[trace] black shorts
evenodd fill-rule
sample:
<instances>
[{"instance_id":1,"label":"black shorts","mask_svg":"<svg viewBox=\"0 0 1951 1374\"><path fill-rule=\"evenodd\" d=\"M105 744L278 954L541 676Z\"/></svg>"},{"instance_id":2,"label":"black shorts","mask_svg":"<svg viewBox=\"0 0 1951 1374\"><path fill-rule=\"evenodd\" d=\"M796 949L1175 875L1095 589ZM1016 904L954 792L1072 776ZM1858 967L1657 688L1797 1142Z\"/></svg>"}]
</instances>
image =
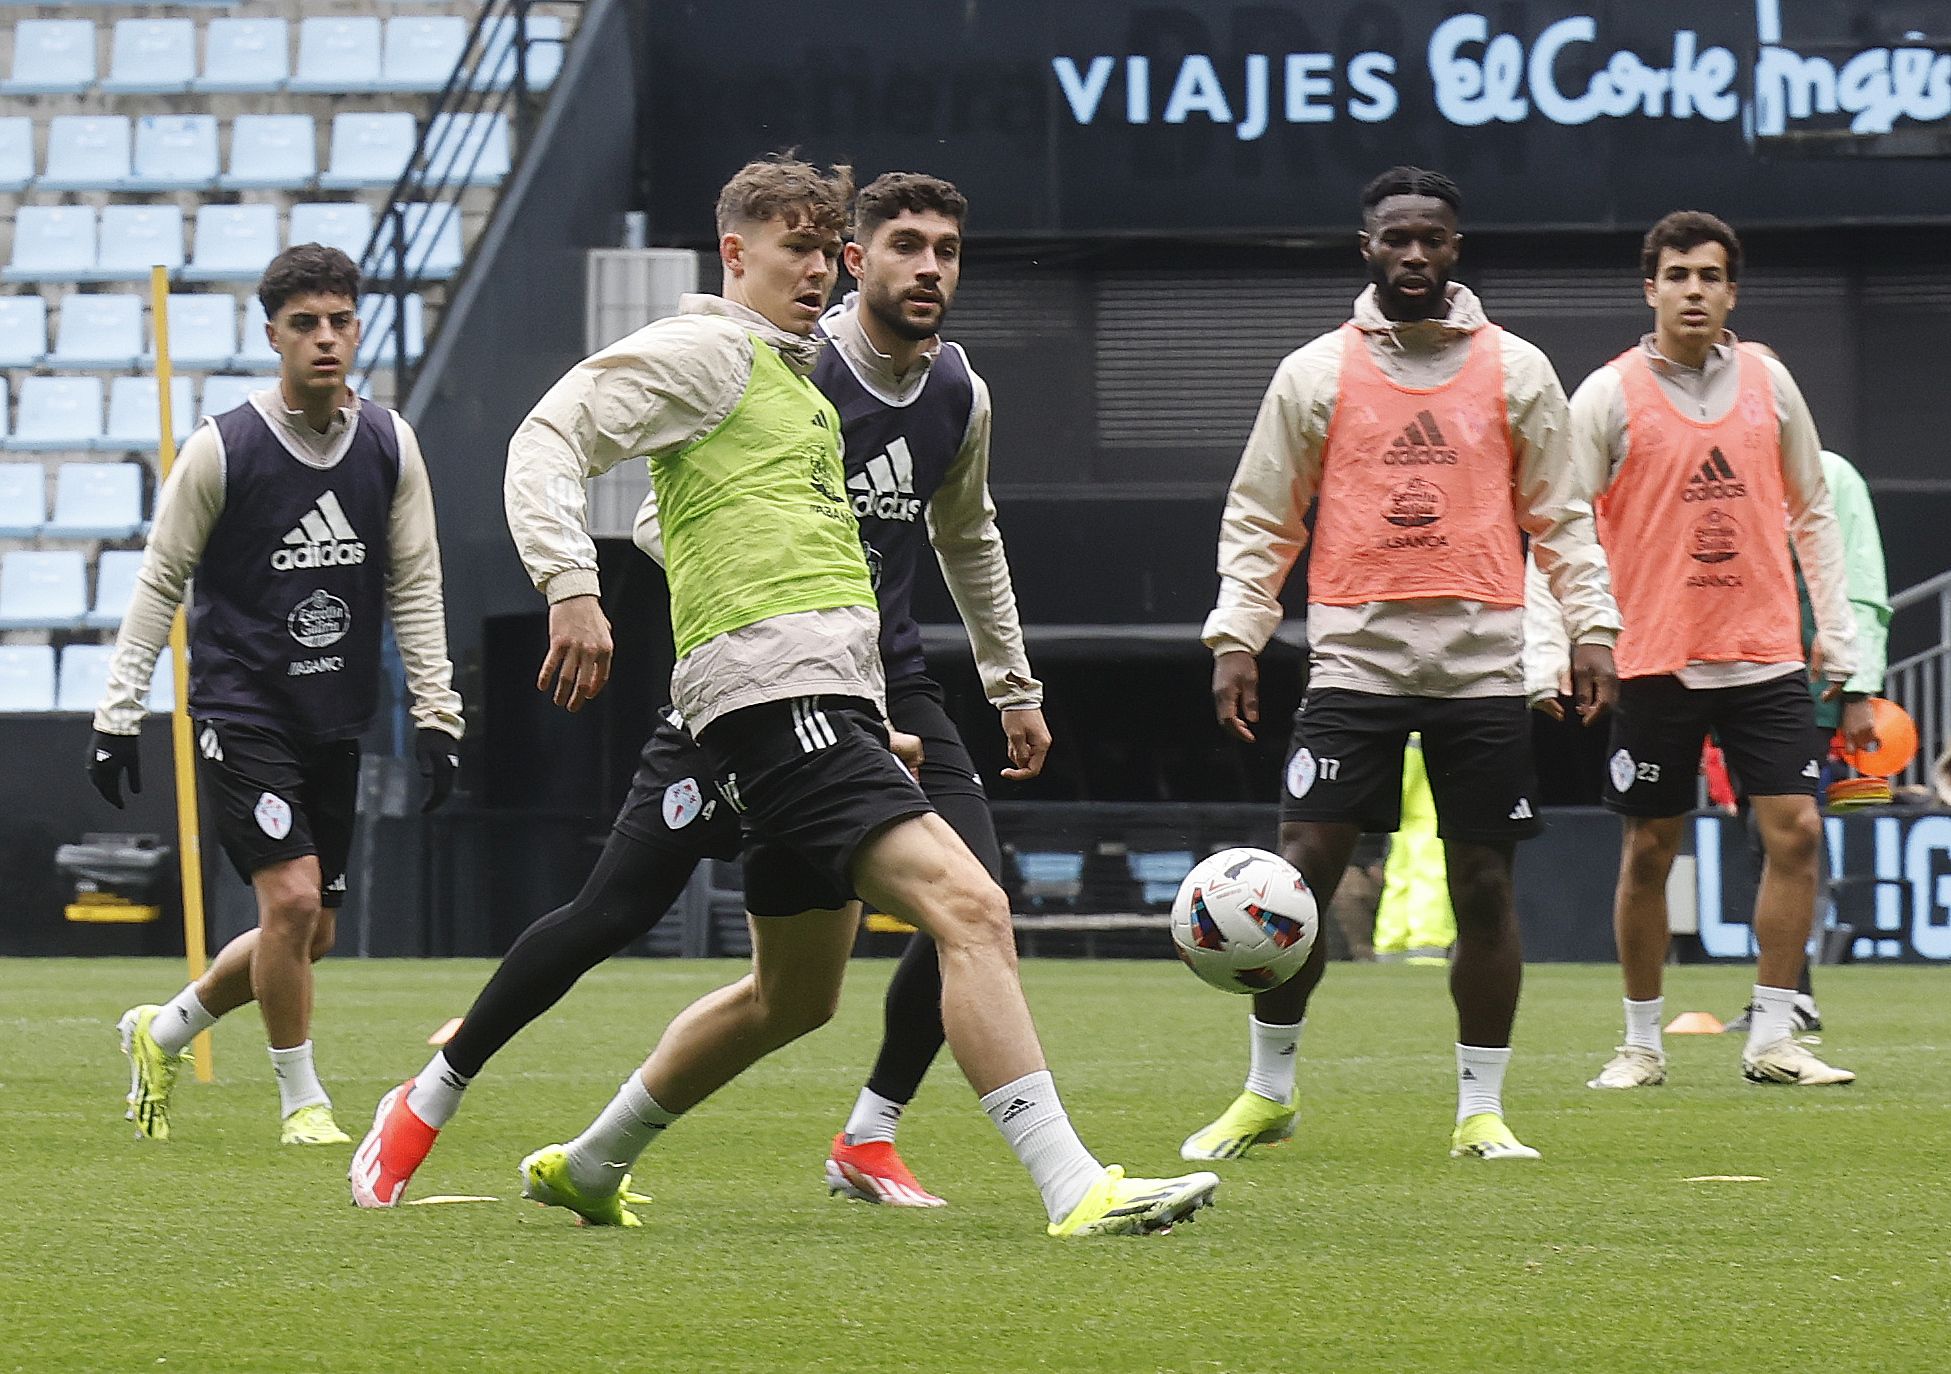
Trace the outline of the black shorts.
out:
<instances>
[{"instance_id":1,"label":"black shorts","mask_svg":"<svg viewBox=\"0 0 1951 1374\"><path fill-rule=\"evenodd\" d=\"M1712 731L1745 796L1817 795L1820 769L1812 700L1801 672L1792 672L1768 681L1736 687L1692 689L1670 675L1622 680L1612 721L1604 796L1605 806L1623 815L1656 818L1679 816L1693 809L1698 798L1697 779L1704 740Z\"/></svg>"},{"instance_id":2,"label":"black shorts","mask_svg":"<svg viewBox=\"0 0 1951 1374\"><path fill-rule=\"evenodd\" d=\"M921 789L930 798L945 795L968 795L986 800L986 793L965 744L945 709L941 686L929 677L917 673L888 683L888 718L894 729L920 737L924 745L924 757L920 772Z\"/></svg>"},{"instance_id":3,"label":"black shorts","mask_svg":"<svg viewBox=\"0 0 1951 1374\"><path fill-rule=\"evenodd\" d=\"M718 796L709 762L674 711L666 711L643 749L625 801L612 827L632 840L680 855L690 855L694 863L709 858L727 861L737 858L741 849L741 824L737 813Z\"/></svg>"},{"instance_id":4,"label":"black shorts","mask_svg":"<svg viewBox=\"0 0 1951 1374\"><path fill-rule=\"evenodd\" d=\"M734 711L713 721L697 738L711 764L720 796L744 818L750 850L747 861L747 906L754 916L780 916L810 909L831 909L856 898L851 873L853 858L863 843L893 822L934 811L917 783L889 750L885 726L871 703L857 698L824 696L775 701Z\"/></svg>"},{"instance_id":5,"label":"black shorts","mask_svg":"<svg viewBox=\"0 0 1951 1374\"><path fill-rule=\"evenodd\" d=\"M360 748L357 740L308 743L259 725L207 719L195 721L199 784L213 814L220 845L244 882L266 866L313 854L320 865L323 906L336 909L344 900L346 871L357 805Z\"/></svg>"},{"instance_id":6,"label":"black shorts","mask_svg":"<svg viewBox=\"0 0 1951 1374\"><path fill-rule=\"evenodd\" d=\"M1280 821L1354 823L1371 833L1396 831L1400 823L1403 754L1410 732L1419 732L1442 838L1494 844L1534 836L1543 830L1535 811L1536 783L1528 714L1523 697L1442 698L1385 696L1338 688L1311 690L1296 716L1283 782Z\"/></svg>"}]
</instances>

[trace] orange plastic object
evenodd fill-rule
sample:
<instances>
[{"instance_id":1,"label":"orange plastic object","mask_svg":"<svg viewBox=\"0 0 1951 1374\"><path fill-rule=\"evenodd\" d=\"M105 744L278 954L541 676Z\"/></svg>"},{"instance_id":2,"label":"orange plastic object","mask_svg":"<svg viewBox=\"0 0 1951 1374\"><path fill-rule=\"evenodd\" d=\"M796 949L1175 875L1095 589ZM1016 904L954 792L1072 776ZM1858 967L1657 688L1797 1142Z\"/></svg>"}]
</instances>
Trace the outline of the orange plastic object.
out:
<instances>
[{"instance_id":1,"label":"orange plastic object","mask_svg":"<svg viewBox=\"0 0 1951 1374\"><path fill-rule=\"evenodd\" d=\"M1888 778L1902 771L1915 758L1918 747L1918 736L1914 722L1902 707L1884 698L1874 697L1869 699L1875 725L1876 748L1854 752L1845 746L1839 755L1859 773L1874 777Z\"/></svg>"}]
</instances>

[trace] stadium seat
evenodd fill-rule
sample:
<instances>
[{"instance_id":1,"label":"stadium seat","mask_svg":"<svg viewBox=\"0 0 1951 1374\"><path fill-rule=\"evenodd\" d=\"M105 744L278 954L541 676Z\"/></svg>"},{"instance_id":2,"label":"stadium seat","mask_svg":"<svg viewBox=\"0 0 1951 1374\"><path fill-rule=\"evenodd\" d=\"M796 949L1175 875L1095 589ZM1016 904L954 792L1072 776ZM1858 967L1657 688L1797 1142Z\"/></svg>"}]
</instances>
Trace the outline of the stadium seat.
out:
<instances>
[{"instance_id":1,"label":"stadium seat","mask_svg":"<svg viewBox=\"0 0 1951 1374\"><path fill-rule=\"evenodd\" d=\"M1192 851L1169 851L1147 852L1130 851L1125 855L1130 876L1140 884L1142 900L1149 905L1168 905L1175 899L1178 889L1196 860Z\"/></svg>"},{"instance_id":2,"label":"stadium seat","mask_svg":"<svg viewBox=\"0 0 1951 1374\"><path fill-rule=\"evenodd\" d=\"M221 292L173 293L168 297L167 318L171 363L175 369L214 370L228 366L237 349L237 311L235 297ZM153 366L156 355L153 338L144 365Z\"/></svg>"},{"instance_id":3,"label":"stadium seat","mask_svg":"<svg viewBox=\"0 0 1951 1374\"><path fill-rule=\"evenodd\" d=\"M317 178L314 118L305 114L239 115L232 125L230 169L217 183L224 189L307 189Z\"/></svg>"},{"instance_id":4,"label":"stadium seat","mask_svg":"<svg viewBox=\"0 0 1951 1374\"><path fill-rule=\"evenodd\" d=\"M104 550L97 559L96 587L93 605L83 621L87 628L113 630L119 626L131 602L143 556L142 550Z\"/></svg>"},{"instance_id":5,"label":"stadium seat","mask_svg":"<svg viewBox=\"0 0 1951 1374\"><path fill-rule=\"evenodd\" d=\"M104 644L69 644L60 650L55 710L93 713L104 694L115 646Z\"/></svg>"},{"instance_id":6,"label":"stadium seat","mask_svg":"<svg viewBox=\"0 0 1951 1374\"><path fill-rule=\"evenodd\" d=\"M278 356L271 348L265 331L266 319L261 303L254 294L246 299L241 330L239 351L231 359L230 365L234 370L253 372L275 372L278 368Z\"/></svg>"},{"instance_id":7,"label":"stadium seat","mask_svg":"<svg viewBox=\"0 0 1951 1374\"><path fill-rule=\"evenodd\" d=\"M8 116L0 119L0 192L13 193L26 189L33 179L35 168L35 143L32 118L25 116Z\"/></svg>"},{"instance_id":8,"label":"stadium seat","mask_svg":"<svg viewBox=\"0 0 1951 1374\"><path fill-rule=\"evenodd\" d=\"M206 49L203 73L192 84L198 92L274 92L282 89L289 77L289 35L287 21L282 18L224 18L213 19L206 28Z\"/></svg>"},{"instance_id":9,"label":"stadium seat","mask_svg":"<svg viewBox=\"0 0 1951 1374\"><path fill-rule=\"evenodd\" d=\"M124 369L135 365L141 353L141 297L129 294L107 295L69 294L62 305L54 349L46 361L51 368L76 370Z\"/></svg>"},{"instance_id":10,"label":"stadium seat","mask_svg":"<svg viewBox=\"0 0 1951 1374\"><path fill-rule=\"evenodd\" d=\"M32 19L19 22L14 28L14 49L11 79L0 83L0 95L81 94L94 85L97 73L96 23L83 19Z\"/></svg>"},{"instance_id":11,"label":"stadium seat","mask_svg":"<svg viewBox=\"0 0 1951 1374\"><path fill-rule=\"evenodd\" d=\"M20 714L53 710L55 701L55 653L51 645L0 645L0 712Z\"/></svg>"},{"instance_id":12,"label":"stadium seat","mask_svg":"<svg viewBox=\"0 0 1951 1374\"><path fill-rule=\"evenodd\" d=\"M183 222L181 209L176 205L111 204L102 210L99 255L95 269L81 279L101 281L146 281L156 264L175 272L183 264Z\"/></svg>"},{"instance_id":13,"label":"stadium seat","mask_svg":"<svg viewBox=\"0 0 1951 1374\"><path fill-rule=\"evenodd\" d=\"M460 269L463 259L460 212L454 203L416 203L402 205L407 275L415 279L441 280L452 276ZM385 244L379 272L386 275L394 274L396 256L392 239L393 230L390 225L383 225Z\"/></svg>"},{"instance_id":14,"label":"stadium seat","mask_svg":"<svg viewBox=\"0 0 1951 1374\"><path fill-rule=\"evenodd\" d=\"M114 93L174 93L187 91L195 75L195 25L190 19L122 19L117 22L113 33L110 71L100 84L103 91Z\"/></svg>"},{"instance_id":15,"label":"stadium seat","mask_svg":"<svg viewBox=\"0 0 1951 1374\"><path fill-rule=\"evenodd\" d=\"M248 401L250 394L265 387L268 381L261 377L211 376L205 380L199 411L199 419L222 414Z\"/></svg>"},{"instance_id":16,"label":"stadium seat","mask_svg":"<svg viewBox=\"0 0 1951 1374\"><path fill-rule=\"evenodd\" d=\"M361 298L359 311L362 324L362 339L357 363L368 368L392 366L396 362L398 343L392 336L395 313L395 297L384 294L368 294ZM404 339L408 360L417 360L424 352L424 300L418 293L405 296Z\"/></svg>"},{"instance_id":17,"label":"stadium seat","mask_svg":"<svg viewBox=\"0 0 1951 1374\"><path fill-rule=\"evenodd\" d=\"M78 463L63 463L57 472L54 508L43 534L64 539L125 539L143 528L141 467L133 463Z\"/></svg>"},{"instance_id":18,"label":"stadium seat","mask_svg":"<svg viewBox=\"0 0 1951 1374\"><path fill-rule=\"evenodd\" d=\"M78 280L94 269L97 255L96 210L86 205L64 206L23 205L16 211L12 261L0 276L14 282L53 282Z\"/></svg>"},{"instance_id":19,"label":"stadium seat","mask_svg":"<svg viewBox=\"0 0 1951 1374\"><path fill-rule=\"evenodd\" d=\"M441 115L435 117L428 137L427 178L430 185L497 185L509 174L511 163L507 118L502 114Z\"/></svg>"},{"instance_id":20,"label":"stadium seat","mask_svg":"<svg viewBox=\"0 0 1951 1374\"><path fill-rule=\"evenodd\" d=\"M131 130L129 117L118 115L64 115L49 120L45 170L35 183L37 190L95 191L116 189L126 182L131 172Z\"/></svg>"},{"instance_id":21,"label":"stadium seat","mask_svg":"<svg viewBox=\"0 0 1951 1374\"><path fill-rule=\"evenodd\" d=\"M381 73L382 33L380 18L372 16L344 17L313 17L301 21L297 67L286 89L302 93L363 93L378 90Z\"/></svg>"},{"instance_id":22,"label":"stadium seat","mask_svg":"<svg viewBox=\"0 0 1951 1374\"><path fill-rule=\"evenodd\" d=\"M106 432L93 446L103 451L154 453L159 449L160 420L156 379L152 376L114 378L111 385ZM175 375L172 379L172 425L178 445L187 437L194 425L195 411L190 378Z\"/></svg>"},{"instance_id":23,"label":"stadium seat","mask_svg":"<svg viewBox=\"0 0 1951 1374\"><path fill-rule=\"evenodd\" d=\"M0 368L31 368L39 365L47 350L47 310L45 297L37 295L0 295Z\"/></svg>"},{"instance_id":24,"label":"stadium seat","mask_svg":"<svg viewBox=\"0 0 1951 1374\"><path fill-rule=\"evenodd\" d=\"M7 422L8 418L8 385L5 374L0 374L0 446L11 446L6 443L8 436Z\"/></svg>"},{"instance_id":25,"label":"stadium seat","mask_svg":"<svg viewBox=\"0 0 1951 1374\"><path fill-rule=\"evenodd\" d=\"M294 244L315 242L344 251L356 264L361 258L372 233L374 212L364 203L347 203L311 203L295 205L292 209L289 227L289 243Z\"/></svg>"},{"instance_id":26,"label":"stadium seat","mask_svg":"<svg viewBox=\"0 0 1951 1374\"><path fill-rule=\"evenodd\" d=\"M513 85L519 57L515 41L517 17L505 16L491 20L483 42L483 51L471 84L475 89L502 90ZM527 63L526 84L530 90L543 90L552 85L561 68L564 27L560 17L530 14L527 20Z\"/></svg>"},{"instance_id":27,"label":"stadium seat","mask_svg":"<svg viewBox=\"0 0 1951 1374\"><path fill-rule=\"evenodd\" d=\"M0 539L30 539L36 536L46 517L45 471L40 463L31 461L0 462Z\"/></svg>"},{"instance_id":28,"label":"stadium seat","mask_svg":"<svg viewBox=\"0 0 1951 1374\"><path fill-rule=\"evenodd\" d=\"M1081 893L1084 854L1072 852L1017 852L1015 856L1017 869L1021 879L1021 893L1033 908L1074 902Z\"/></svg>"},{"instance_id":29,"label":"stadium seat","mask_svg":"<svg viewBox=\"0 0 1951 1374\"><path fill-rule=\"evenodd\" d=\"M84 556L79 550L11 551L0 560L0 629L66 629L78 627L86 613Z\"/></svg>"},{"instance_id":30,"label":"stadium seat","mask_svg":"<svg viewBox=\"0 0 1951 1374\"><path fill-rule=\"evenodd\" d=\"M186 281L256 281L278 250L277 207L267 204L221 206L208 204L198 207L192 260L180 275Z\"/></svg>"},{"instance_id":31,"label":"stadium seat","mask_svg":"<svg viewBox=\"0 0 1951 1374\"><path fill-rule=\"evenodd\" d=\"M417 137L417 121L412 113L401 111L385 112L345 113L334 115L329 168L319 179L320 186L335 189L390 188L398 181L412 155Z\"/></svg>"},{"instance_id":32,"label":"stadium seat","mask_svg":"<svg viewBox=\"0 0 1951 1374\"><path fill-rule=\"evenodd\" d=\"M124 189L148 191L201 190L215 185L219 171L217 120L210 115L141 116L135 127L133 167Z\"/></svg>"},{"instance_id":33,"label":"stadium seat","mask_svg":"<svg viewBox=\"0 0 1951 1374\"><path fill-rule=\"evenodd\" d=\"M395 16L386 21L379 89L396 92L438 92L446 86L462 58L469 38L469 21L457 15Z\"/></svg>"},{"instance_id":34,"label":"stadium seat","mask_svg":"<svg viewBox=\"0 0 1951 1374\"><path fill-rule=\"evenodd\" d=\"M5 442L11 448L34 451L90 449L103 430L103 391L100 377L29 377L21 380L15 431Z\"/></svg>"}]
</instances>

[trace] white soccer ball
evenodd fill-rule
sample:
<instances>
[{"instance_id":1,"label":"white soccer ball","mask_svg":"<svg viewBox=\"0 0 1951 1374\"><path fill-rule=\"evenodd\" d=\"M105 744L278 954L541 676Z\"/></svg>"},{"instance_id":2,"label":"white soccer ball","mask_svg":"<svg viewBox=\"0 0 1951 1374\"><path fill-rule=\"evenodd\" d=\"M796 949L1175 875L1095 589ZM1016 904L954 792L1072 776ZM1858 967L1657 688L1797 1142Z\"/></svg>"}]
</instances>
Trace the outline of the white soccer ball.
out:
<instances>
[{"instance_id":1,"label":"white soccer ball","mask_svg":"<svg viewBox=\"0 0 1951 1374\"><path fill-rule=\"evenodd\" d=\"M1219 851L1195 865L1182 883L1172 908L1171 931L1177 955L1202 981L1229 992L1251 994L1272 990L1294 976L1306 961L1318 935L1318 904L1301 874L1279 856L1259 849L1242 847Z\"/></svg>"}]
</instances>

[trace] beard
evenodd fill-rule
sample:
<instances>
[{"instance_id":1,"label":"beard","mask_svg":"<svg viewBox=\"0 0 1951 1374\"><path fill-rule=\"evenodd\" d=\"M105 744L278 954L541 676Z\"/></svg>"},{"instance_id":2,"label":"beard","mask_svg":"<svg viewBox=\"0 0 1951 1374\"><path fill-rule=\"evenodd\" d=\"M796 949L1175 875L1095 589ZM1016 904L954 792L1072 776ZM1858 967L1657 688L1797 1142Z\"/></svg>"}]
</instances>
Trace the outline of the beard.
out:
<instances>
[{"instance_id":1,"label":"beard","mask_svg":"<svg viewBox=\"0 0 1951 1374\"><path fill-rule=\"evenodd\" d=\"M921 342L933 337L938 333L947 316L947 302L938 307L937 321L931 325L918 325L903 314L902 298L886 291L870 291L863 287L861 297L862 306L872 314L879 323L896 336L911 342Z\"/></svg>"},{"instance_id":2,"label":"beard","mask_svg":"<svg viewBox=\"0 0 1951 1374\"><path fill-rule=\"evenodd\" d=\"M1400 320L1441 318L1447 311L1447 291L1451 279L1429 271L1424 274L1431 284L1431 288L1421 300L1399 295L1389 284L1385 269L1372 261L1368 266L1370 278L1387 317Z\"/></svg>"}]
</instances>

